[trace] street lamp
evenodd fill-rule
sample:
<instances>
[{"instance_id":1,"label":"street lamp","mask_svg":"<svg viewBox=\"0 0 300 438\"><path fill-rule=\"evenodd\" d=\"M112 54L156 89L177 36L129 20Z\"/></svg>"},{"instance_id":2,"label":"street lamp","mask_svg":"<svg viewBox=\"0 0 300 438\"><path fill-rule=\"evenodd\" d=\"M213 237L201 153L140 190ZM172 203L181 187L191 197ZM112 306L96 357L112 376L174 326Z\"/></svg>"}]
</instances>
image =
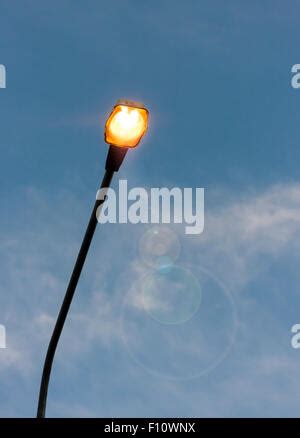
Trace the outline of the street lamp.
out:
<instances>
[{"instance_id":1,"label":"street lamp","mask_svg":"<svg viewBox=\"0 0 300 438\"><path fill-rule=\"evenodd\" d=\"M113 109L106 123L105 130L105 140L108 144L120 147L131 148L136 147L144 134L147 128L148 112L145 107L141 104L123 100L119 100Z\"/></svg>"},{"instance_id":2,"label":"street lamp","mask_svg":"<svg viewBox=\"0 0 300 438\"><path fill-rule=\"evenodd\" d=\"M128 149L136 147L147 130L148 120L148 110L141 104L136 102L125 100L119 100L113 109L105 125L105 141L110 145L105 166L105 172L100 189L105 189L110 186L114 172L118 171L123 161ZM37 415L38 419L45 417L48 388L53 360L58 343L75 291L97 224L97 213L99 216L99 210L106 198L96 200L79 252L77 258L61 308L56 322L48 348L44 364L40 388Z\"/></svg>"}]
</instances>

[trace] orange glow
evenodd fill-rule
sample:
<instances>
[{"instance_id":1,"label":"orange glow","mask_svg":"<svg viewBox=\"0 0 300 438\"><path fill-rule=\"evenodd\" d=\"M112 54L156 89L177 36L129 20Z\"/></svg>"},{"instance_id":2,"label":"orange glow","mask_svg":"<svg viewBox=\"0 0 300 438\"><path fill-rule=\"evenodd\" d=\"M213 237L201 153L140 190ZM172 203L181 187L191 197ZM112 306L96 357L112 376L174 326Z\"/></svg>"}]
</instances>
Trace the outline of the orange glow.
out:
<instances>
[{"instance_id":1,"label":"orange glow","mask_svg":"<svg viewBox=\"0 0 300 438\"><path fill-rule=\"evenodd\" d=\"M137 146L142 137L146 133L148 122L148 111L144 108L134 106L134 103L129 104L121 103L115 106L106 123L105 128L105 140L108 144L121 147L133 147Z\"/></svg>"}]
</instances>

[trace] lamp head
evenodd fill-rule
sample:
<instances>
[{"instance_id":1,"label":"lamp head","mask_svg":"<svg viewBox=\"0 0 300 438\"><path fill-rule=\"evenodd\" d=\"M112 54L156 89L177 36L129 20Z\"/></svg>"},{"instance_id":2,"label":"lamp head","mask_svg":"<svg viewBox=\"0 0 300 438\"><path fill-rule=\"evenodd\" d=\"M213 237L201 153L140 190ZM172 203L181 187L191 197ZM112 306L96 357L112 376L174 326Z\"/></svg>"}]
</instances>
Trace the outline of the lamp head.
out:
<instances>
[{"instance_id":1,"label":"lamp head","mask_svg":"<svg viewBox=\"0 0 300 438\"><path fill-rule=\"evenodd\" d=\"M147 130L148 122L148 110L140 103L127 100L118 100L106 122L105 129L105 142L113 146L124 148L132 148L136 147Z\"/></svg>"}]
</instances>

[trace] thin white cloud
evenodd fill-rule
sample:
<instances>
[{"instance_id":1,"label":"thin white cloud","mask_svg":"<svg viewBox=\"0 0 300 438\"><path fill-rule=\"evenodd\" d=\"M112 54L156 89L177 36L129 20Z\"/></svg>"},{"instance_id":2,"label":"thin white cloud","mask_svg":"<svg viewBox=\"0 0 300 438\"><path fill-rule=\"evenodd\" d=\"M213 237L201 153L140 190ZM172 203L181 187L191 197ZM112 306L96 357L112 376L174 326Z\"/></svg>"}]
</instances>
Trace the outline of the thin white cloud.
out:
<instances>
[{"instance_id":1,"label":"thin white cloud","mask_svg":"<svg viewBox=\"0 0 300 438\"><path fill-rule=\"evenodd\" d=\"M12 370L28 382L40 374L45 351L65 289L69 273L78 245L73 236L82 233L68 221L76 210L77 219L82 217L80 200L60 197L53 211L35 192L27 199L35 213L11 236L7 234L2 236L0 251L3 269L0 286L2 309L0 322L6 324L8 333L7 340L8 347L4 355L0 352L0 366L1 380L5 382ZM272 186L263 192L222 203L222 207L206 211L205 233L196 237L182 234L180 238L184 254L177 262L206 267L232 290L241 309L251 305L256 319L262 310L255 303L239 293L268 263L290 250L299 248L300 214L300 183ZM108 348L113 344L123 348L123 334L118 323L122 313L123 300L134 281L142 277L148 270L137 254L124 258L137 241L141 228L129 226L116 235L106 227L101 228L101 245L96 241L86 267L87 278L83 277L62 338L62 346L67 355L58 355L56 363L69 367L71 362L76 368L76 360L69 359L84 352L87 357L96 348ZM278 373L288 375L282 398L287 405L293 401L287 394L291 387L300 389L295 365L289 357L285 359L282 351L276 355L264 348L268 341L269 333L256 333L262 346L250 363L246 349L226 382L222 384L225 392L231 391L233 395L230 399L217 402L213 397L209 403L204 415L212 415L214 405L219 415L230 415L239 403L240 392L246 369L254 383L260 382L256 389L249 385L247 390L254 398L265 392L271 406L277 395L276 377ZM180 351L183 358L185 352L199 360L209 358L210 350L205 350L205 338L201 335L197 343L197 332L193 327L192 335L185 344L177 344L179 338L162 335L172 351ZM245 330L249 321L243 321L239 326L239 336L246 339ZM67 219L64 225L54 212L62 210ZM183 384L173 382L172 387L175 393ZM240 339L234 346L235 354L242 347ZM169 383L160 381L161 388L167 388ZM127 367L137 366L129 358ZM175 371L185 364L178 361ZM135 306L141 309L141 301L135 301ZM85 409L79 407L79 412L86 413ZM137 339L137 345L146 346ZM155 310L155 303L148 303Z\"/></svg>"},{"instance_id":2,"label":"thin white cloud","mask_svg":"<svg viewBox=\"0 0 300 438\"><path fill-rule=\"evenodd\" d=\"M242 288L256 275L277 257L285 251L299 246L300 242L300 184L277 185L273 186L261 193L248 195L224 205L219 209L215 207L213 212L207 211L205 217L205 229L203 234L194 238L190 238L193 248L193 256L226 282L234 292Z\"/></svg>"}]
</instances>

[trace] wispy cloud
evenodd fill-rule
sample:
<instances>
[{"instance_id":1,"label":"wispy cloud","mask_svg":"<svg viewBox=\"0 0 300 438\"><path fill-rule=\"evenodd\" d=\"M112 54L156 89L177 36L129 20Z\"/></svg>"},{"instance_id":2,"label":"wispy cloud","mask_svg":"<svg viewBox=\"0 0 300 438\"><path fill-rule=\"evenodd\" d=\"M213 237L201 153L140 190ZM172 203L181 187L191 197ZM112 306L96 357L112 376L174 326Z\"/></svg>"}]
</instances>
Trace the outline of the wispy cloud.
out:
<instances>
[{"instance_id":1,"label":"wispy cloud","mask_svg":"<svg viewBox=\"0 0 300 438\"><path fill-rule=\"evenodd\" d=\"M299 246L300 240L300 187L298 183L282 185L275 185L260 193L245 195L239 199L233 200L228 204L222 204L221 208L216 207L213 212L207 211L205 218L205 231L201 236L190 239L193 247L193 256L207 267L212 268L214 272L228 284L233 292L241 288L263 269L271 263L281 254L287 250L291 251Z\"/></svg>"},{"instance_id":2,"label":"wispy cloud","mask_svg":"<svg viewBox=\"0 0 300 438\"><path fill-rule=\"evenodd\" d=\"M143 263L140 255L133 250L144 227L130 226L120 229L117 237L110 226L101 228L102 246L96 241L86 267L87 275L83 277L62 338L62 345L65 355L58 354L57 363L76 372L76 358L85 353L86 361L96 348L109 351L112 345L122 351L130 353L123 365L130 368L142 365L140 376L153 370L161 389L171 388L163 375L193 375L216 359L220 366L212 372L217 379L218 371L230 373L214 392L204 411L205 415L228 415L237 411L241 396L240 389L247 373L255 383L247 387L252 399L263 397L271 406L278 403L276 377L281 372L285 377L282 399L287 406L293 403L295 394L289 400L288 391L299 386L295 363L284 348L275 353L268 348L270 332L262 333L261 318L267 321L273 308L261 309L259 303L239 293L278 257L299 247L300 209L300 185L296 183L271 187L263 192L231 200L206 212L205 232L199 237L180 235L183 251L177 263L190 266L193 274L203 282L205 308L200 309L199 318L177 326L171 331L162 324L155 324L147 312L157 309L161 302L148 304L147 310L138 289L132 289L132 285L150 271ZM31 205L34 212L23 225L11 235L2 236L1 257L3 270L1 280L1 322L6 324L8 333L7 350L1 353L0 370L2 382L10 379L9 374L18 375L25 385L38 381L46 345L49 339L78 245L74 243L73 233L80 240L80 229L63 224L35 191L29 193L27 200ZM224 343L231 343L233 318L231 304L216 282L211 287L202 270L207 269L234 297L235 306L243 313L243 321L239 320L235 343L218 362L220 344L216 344L217 337ZM81 201L58 196L54 211L62 209L69 219L74 211L80 212ZM173 393L180 392L193 413L187 394L189 385L175 380L171 386ZM248 306L257 325L252 334L247 333L249 313L243 311ZM211 387L209 374L195 385L194 397L200 388ZM215 398L221 389L232 394L226 401L217 402ZM260 347L252 352L245 347L244 342L252 344L257 335ZM128 259L114 258L120 247ZM128 293L134 293L134 300L127 302ZM274 330L278 332L275 321L271 320ZM89 410L78 408L85 415ZM223 339L219 330L221 322L222 326ZM178 225L173 231L180 234ZM255 412L254 403L249 412ZM132 332L123 333L128 327ZM173 408L176 413L180 404ZM63 401L53 401L62 405ZM211 294L209 302L208 289Z\"/></svg>"}]
</instances>

